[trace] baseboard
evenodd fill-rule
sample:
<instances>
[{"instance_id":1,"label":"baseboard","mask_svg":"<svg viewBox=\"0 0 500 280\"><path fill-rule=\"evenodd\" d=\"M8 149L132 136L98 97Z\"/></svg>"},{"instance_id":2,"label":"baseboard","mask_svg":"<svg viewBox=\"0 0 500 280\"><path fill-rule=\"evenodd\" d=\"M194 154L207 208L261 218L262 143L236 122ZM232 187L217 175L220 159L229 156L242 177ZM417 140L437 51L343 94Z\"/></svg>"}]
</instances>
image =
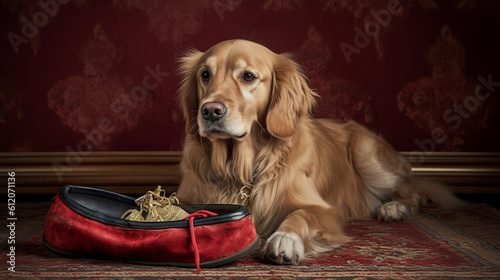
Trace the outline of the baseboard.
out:
<instances>
[{"instance_id":1,"label":"baseboard","mask_svg":"<svg viewBox=\"0 0 500 280\"><path fill-rule=\"evenodd\" d=\"M55 152L51 153L0 153L0 179L3 185L7 185L9 173L14 172L16 194L56 194L63 185L71 184L98 187L122 193L139 194L152 189L160 185L171 193L176 190L181 177L179 167L181 152L94 152L88 153L66 152ZM428 154L409 152L400 152L412 163L414 176L425 176L450 185L455 193L493 194L500 194L500 153L437 153Z\"/></svg>"},{"instance_id":2,"label":"baseboard","mask_svg":"<svg viewBox=\"0 0 500 280\"><path fill-rule=\"evenodd\" d=\"M401 154L409 160L412 165L412 171L415 176L428 177L440 182L450 185L453 192L465 194L469 193L474 194L500 194L500 153L476 153L454 152L436 152L432 153L412 152L401 152Z\"/></svg>"},{"instance_id":3,"label":"baseboard","mask_svg":"<svg viewBox=\"0 0 500 280\"><path fill-rule=\"evenodd\" d=\"M179 164L181 157L181 152L94 152L90 153L64 152L51 152L49 153L8 153L0 154L0 178L8 176L8 172L15 172L16 190L18 194L55 194L65 185L70 184L97 187L123 193L136 194L143 193L154 188L159 185L170 192L176 190L180 179ZM7 178L1 180L7 183Z\"/></svg>"}]
</instances>

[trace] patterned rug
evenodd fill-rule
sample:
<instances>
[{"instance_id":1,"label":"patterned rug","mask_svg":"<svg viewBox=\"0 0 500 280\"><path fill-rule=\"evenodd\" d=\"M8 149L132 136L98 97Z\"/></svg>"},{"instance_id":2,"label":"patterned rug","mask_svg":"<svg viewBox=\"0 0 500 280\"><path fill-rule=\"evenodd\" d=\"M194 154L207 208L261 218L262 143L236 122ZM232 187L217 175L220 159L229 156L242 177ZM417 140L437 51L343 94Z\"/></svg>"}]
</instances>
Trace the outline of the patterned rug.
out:
<instances>
[{"instance_id":1,"label":"patterned rug","mask_svg":"<svg viewBox=\"0 0 500 280\"><path fill-rule=\"evenodd\" d=\"M62 257L51 252L44 247L41 241L45 214L50 203L17 203L16 208L15 251L15 272L9 271L10 247L8 243L11 232L5 225L0 231L1 265L0 279L188 279L200 277L207 279L293 279L298 278L323 279L500 279L500 211L486 204L473 204L466 208L456 211L448 211L432 207L424 207L419 215L409 222L384 223L373 220L359 220L348 223L346 231L354 240L337 249L314 258L299 266L278 266L265 263L260 260L255 252L244 258L223 267L212 269L202 269L201 274L197 274L195 269L160 266L149 266L94 259L71 259ZM2 218L5 222L8 217L2 212ZM6 209L7 205L0 204L1 209Z\"/></svg>"}]
</instances>

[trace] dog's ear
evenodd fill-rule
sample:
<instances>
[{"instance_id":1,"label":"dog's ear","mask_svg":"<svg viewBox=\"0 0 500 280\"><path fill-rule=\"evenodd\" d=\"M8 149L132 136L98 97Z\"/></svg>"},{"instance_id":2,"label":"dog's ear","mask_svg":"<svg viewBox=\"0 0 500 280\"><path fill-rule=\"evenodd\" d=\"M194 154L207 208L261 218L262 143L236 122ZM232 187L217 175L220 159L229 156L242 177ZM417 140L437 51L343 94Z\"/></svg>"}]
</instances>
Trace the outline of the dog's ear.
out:
<instances>
[{"instance_id":1,"label":"dog's ear","mask_svg":"<svg viewBox=\"0 0 500 280\"><path fill-rule=\"evenodd\" d=\"M272 92L266 118L266 127L270 134L278 138L284 139L293 136L297 125L303 117L307 117L311 112L316 103L317 94L308 86L306 78L300 66L293 60L289 54L281 54L276 56L276 60L274 65L273 84Z\"/></svg>"},{"instance_id":2,"label":"dog's ear","mask_svg":"<svg viewBox=\"0 0 500 280\"><path fill-rule=\"evenodd\" d=\"M196 50L190 50L179 59L180 65L178 71L182 76L182 80L179 89L180 102L182 107L186 124L186 136L195 134L197 123L196 119L197 117L199 103L198 96L198 86L196 73L197 73L199 62L204 53Z\"/></svg>"}]
</instances>

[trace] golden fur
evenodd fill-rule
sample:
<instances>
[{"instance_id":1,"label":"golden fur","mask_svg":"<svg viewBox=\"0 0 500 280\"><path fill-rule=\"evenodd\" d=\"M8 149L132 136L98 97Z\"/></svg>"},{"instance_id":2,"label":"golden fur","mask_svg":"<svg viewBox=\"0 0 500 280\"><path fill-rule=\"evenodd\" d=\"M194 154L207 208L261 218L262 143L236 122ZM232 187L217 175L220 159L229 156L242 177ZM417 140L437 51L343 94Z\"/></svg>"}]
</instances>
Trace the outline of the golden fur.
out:
<instances>
[{"instance_id":1,"label":"golden fur","mask_svg":"<svg viewBox=\"0 0 500 280\"><path fill-rule=\"evenodd\" d=\"M181 59L180 73L184 76L179 90L186 123L186 136L181 167L184 176L177 194L182 203L240 203L239 192L243 185L252 187L248 206L259 234L268 239L262 251L265 259L280 264L295 264L318 252L329 250L349 240L342 230L344 220L355 218L375 217L385 221L402 220L417 212L419 202L430 200L445 206L457 206L461 202L441 185L412 177L410 164L379 136L353 121L342 123L338 121L312 118L310 114L315 105L318 95L311 90L301 69L288 54L276 54L261 45L243 40L233 40L219 43L205 52L191 51Z\"/></svg>"}]
</instances>

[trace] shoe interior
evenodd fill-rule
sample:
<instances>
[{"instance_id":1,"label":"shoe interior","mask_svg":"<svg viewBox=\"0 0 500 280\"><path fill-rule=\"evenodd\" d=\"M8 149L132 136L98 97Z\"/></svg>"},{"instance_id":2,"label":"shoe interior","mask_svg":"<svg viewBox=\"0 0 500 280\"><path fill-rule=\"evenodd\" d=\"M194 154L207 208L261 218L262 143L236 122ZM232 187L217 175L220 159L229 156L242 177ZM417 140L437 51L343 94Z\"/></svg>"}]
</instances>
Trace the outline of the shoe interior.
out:
<instances>
[{"instance_id":1,"label":"shoe interior","mask_svg":"<svg viewBox=\"0 0 500 280\"><path fill-rule=\"evenodd\" d=\"M128 210L133 208L138 209L138 207L135 203L133 198L131 198L124 196L120 196L124 201L109 198L95 195L96 194L89 194L74 192L69 192L69 197L75 202L93 211L102 213L113 218L120 218Z\"/></svg>"}]
</instances>

